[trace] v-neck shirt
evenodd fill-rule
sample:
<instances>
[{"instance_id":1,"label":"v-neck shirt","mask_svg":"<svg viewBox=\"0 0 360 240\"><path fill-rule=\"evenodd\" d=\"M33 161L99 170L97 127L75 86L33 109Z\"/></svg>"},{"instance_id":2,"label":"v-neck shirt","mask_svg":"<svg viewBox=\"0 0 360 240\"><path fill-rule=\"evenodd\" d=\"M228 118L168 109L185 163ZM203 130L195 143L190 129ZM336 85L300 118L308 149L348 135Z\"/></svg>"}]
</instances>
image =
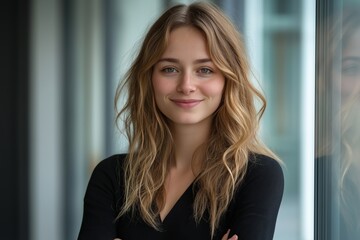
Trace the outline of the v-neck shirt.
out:
<instances>
[{"instance_id":1,"label":"v-neck shirt","mask_svg":"<svg viewBox=\"0 0 360 240\"><path fill-rule=\"evenodd\" d=\"M159 215L160 232L144 222L138 214L129 213L117 218L124 200L123 162L126 155L121 154L110 157L100 162L93 171L85 194L83 219L78 239L91 240L111 240L118 238L125 240L138 240L143 239L156 240L169 239L174 240L211 239L209 217L206 212L200 222L196 222L193 216L193 204L197 190L196 184L192 183L185 191L162 221ZM236 233L241 240L263 240L272 239L275 227L278 212L283 193L284 183L283 172L278 162L271 158L263 155L251 154L249 160L246 174L241 184L239 184L225 214L221 218L213 239L221 239L228 229L231 229L229 237Z\"/></svg>"}]
</instances>

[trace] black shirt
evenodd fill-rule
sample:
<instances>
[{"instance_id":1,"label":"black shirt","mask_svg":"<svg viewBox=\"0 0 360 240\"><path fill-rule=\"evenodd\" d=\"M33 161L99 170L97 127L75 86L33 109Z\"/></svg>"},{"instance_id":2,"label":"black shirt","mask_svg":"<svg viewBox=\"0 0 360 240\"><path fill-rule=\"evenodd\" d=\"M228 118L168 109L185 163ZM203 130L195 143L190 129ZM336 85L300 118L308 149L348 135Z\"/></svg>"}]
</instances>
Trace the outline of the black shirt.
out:
<instances>
[{"instance_id":1,"label":"black shirt","mask_svg":"<svg viewBox=\"0 0 360 240\"><path fill-rule=\"evenodd\" d=\"M183 194L165 218L161 223L161 231L156 230L145 223L140 217L127 215L115 220L118 214L124 198L123 193L124 184L121 175L123 162L125 155L115 155L100 162L93 172L88 185L84 200L84 210L83 219L78 239L82 240L111 240L118 238L125 240L135 240L152 239L156 240L167 239L175 240L194 239L211 239L209 223L206 216L198 223L194 221L192 204L196 193L196 187L193 183ZM230 236L237 234L240 240L263 240L272 239L278 212L283 193L284 183L283 172L278 162L264 155L251 155L244 180L238 187L226 212L221 219L213 239L221 239L228 229L231 229Z\"/></svg>"}]
</instances>

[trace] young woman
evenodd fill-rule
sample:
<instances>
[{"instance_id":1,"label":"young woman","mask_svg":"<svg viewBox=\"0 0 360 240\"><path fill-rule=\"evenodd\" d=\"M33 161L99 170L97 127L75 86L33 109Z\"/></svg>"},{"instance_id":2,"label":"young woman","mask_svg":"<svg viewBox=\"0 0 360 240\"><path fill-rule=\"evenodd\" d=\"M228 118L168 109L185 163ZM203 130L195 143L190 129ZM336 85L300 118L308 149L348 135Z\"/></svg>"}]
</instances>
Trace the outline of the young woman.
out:
<instances>
[{"instance_id":1,"label":"young woman","mask_svg":"<svg viewBox=\"0 0 360 240\"><path fill-rule=\"evenodd\" d=\"M127 90L127 101L117 116L117 120L123 119L129 141L128 154L113 156L101 162L94 171L90 180L84 200L84 214L79 239L118 239L126 240L137 239L222 239L261 240L272 239L278 211L283 191L283 174L280 166L271 151L261 144L257 137L258 123L265 108L265 99L250 81L250 70L242 40L236 29L217 7L204 3L194 3L188 6L178 5L170 8L152 25L145 38L139 53L126 76L124 84L119 86L115 100L116 104L123 90ZM264 104L258 112L255 106L256 99Z\"/></svg>"}]
</instances>

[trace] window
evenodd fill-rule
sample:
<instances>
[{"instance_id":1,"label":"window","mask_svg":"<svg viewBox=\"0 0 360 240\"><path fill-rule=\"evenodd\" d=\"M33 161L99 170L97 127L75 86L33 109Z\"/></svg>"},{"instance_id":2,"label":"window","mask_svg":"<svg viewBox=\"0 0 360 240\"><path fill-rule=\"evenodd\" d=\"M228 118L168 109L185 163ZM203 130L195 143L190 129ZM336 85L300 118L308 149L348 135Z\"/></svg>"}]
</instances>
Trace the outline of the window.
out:
<instances>
[{"instance_id":1,"label":"window","mask_svg":"<svg viewBox=\"0 0 360 240\"><path fill-rule=\"evenodd\" d=\"M358 206L360 198L360 117L360 1L338 1L324 0L317 3L317 57L316 112L316 176L315 221L316 239L360 239L360 210Z\"/></svg>"}]
</instances>

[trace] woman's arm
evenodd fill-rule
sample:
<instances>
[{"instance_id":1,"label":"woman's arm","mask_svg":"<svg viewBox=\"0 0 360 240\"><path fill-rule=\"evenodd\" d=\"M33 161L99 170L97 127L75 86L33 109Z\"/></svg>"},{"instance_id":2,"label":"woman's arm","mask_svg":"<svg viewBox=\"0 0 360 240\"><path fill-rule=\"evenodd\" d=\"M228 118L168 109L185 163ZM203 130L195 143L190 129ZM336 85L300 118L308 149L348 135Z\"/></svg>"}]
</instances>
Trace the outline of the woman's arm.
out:
<instances>
[{"instance_id":1,"label":"woman's arm","mask_svg":"<svg viewBox=\"0 0 360 240\"><path fill-rule=\"evenodd\" d=\"M249 162L248 171L243 182L236 193L234 207L231 214L232 218L230 228L231 230L229 236L236 234L240 240L272 240L274 232L277 216L283 193L284 185L284 179L282 170L278 162L268 157L261 155L256 155L256 160Z\"/></svg>"},{"instance_id":2,"label":"woman's arm","mask_svg":"<svg viewBox=\"0 0 360 240\"><path fill-rule=\"evenodd\" d=\"M116 238L116 228L115 226L116 210L115 206L116 202L116 196L115 192L120 190L116 176L116 157L111 157L111 158L104 160L97 165L92 174L85 194L83 218L78 238L80 240L111 240Z\"/></svg>"}]
</instances>

